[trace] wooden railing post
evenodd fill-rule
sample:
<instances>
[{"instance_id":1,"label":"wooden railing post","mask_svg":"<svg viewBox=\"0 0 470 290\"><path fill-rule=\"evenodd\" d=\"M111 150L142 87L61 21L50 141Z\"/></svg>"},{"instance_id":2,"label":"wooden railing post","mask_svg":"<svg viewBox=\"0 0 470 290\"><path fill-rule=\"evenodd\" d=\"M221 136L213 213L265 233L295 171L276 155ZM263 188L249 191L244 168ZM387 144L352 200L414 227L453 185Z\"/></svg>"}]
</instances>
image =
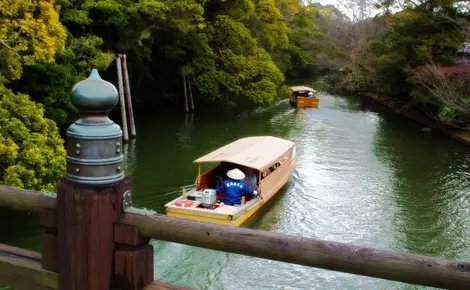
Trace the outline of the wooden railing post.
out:
<instances>
[{"instance_id":1,"label":"wooden railing post","mask_svg":"<svg viewBox=\"0 0 470 290\"><path fill-rule=\"evenodd\" d=\"M54 272L58 272L58 255L57 232L57 211L54 209L50 209L42 208L40 215L40 223L44 230L41 237L41 264L42 268Z\"/></svg>"},{"instance_id":2,"label":"wooden railing post","mask_svg":"<svg viewBox=\"0 0 470 290\"><path fill-rule=\"evenodd\" d=\"M95 68L88 78L76 84L72 90L71 103L80 111L80 118L68 128L66 144L67 154L67 169L66 176L58 183L57 202L57 243L58 269L60 276L60 290L97 290L112 289L114 273L114 245L113 230L114 224L122 213L123 194L130 188L130 184L126 181L122 167L123 156L121 147L122 141L122 131L120 127L108 118L108 112L118 103L118 92L114 85L101 79Z\"/></svg>"},{"instance_id":3,"label":"wooden railing post","mask_svg":"<svg viewBox=\"0 0 470 290\"><path fill-rule=\"evenodd\" d=\"M114 259L115 263L114 273L115 289L122 290L139 290L144 288L145 286L154 281L154 261L153 257L154 253L153 248L149 243L150 238L142 237L136 227L117 223L114 229L114 239L117 246Z\"/></svg>"}]
</instances>

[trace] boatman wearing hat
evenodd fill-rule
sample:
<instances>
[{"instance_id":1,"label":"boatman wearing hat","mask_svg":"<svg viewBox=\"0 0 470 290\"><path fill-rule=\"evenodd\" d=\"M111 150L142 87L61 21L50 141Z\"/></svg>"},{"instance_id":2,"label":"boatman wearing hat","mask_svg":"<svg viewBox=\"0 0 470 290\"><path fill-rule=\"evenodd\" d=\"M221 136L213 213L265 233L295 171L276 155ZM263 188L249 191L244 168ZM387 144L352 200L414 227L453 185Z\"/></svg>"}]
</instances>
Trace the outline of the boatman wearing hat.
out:
<instances>
[{"instance_id":1,"label":"boatman wearing hat","mask_svg":"<svg viewBox=\"0 0 470 290\"><path fill-rule=\"evenodd\" d=\"M258 192L249 188L242 180L245 178L245 174L237 168L227 171L228 179L223 182L216 190L217 195L218 194L225 191L225 196L223 202L227 205L237 205L241 204L241 196L244 194L250 196L257 196Z\"/></svg>"}]
</instances>

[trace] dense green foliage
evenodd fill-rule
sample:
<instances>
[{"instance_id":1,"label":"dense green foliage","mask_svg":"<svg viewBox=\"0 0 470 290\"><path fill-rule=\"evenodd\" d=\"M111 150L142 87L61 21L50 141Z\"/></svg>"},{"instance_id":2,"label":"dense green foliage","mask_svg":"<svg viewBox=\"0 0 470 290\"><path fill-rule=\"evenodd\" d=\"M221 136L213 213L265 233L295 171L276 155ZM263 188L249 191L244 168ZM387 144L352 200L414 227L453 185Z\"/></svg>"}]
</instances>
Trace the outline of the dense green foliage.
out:
<instances>
[{"instance_id":1,"label":"dense green foliage","mask_svg":"<svg viewBox=\"0 0 470 290\"><path fill-rule=\"evenodd\" d=\"M57 181L63 176L65 169L65 150L56 125L53 121L43 117L44 112L42 105L32 102L26 94L15 94L1 85L0 87L0 183L17 187L54 192Z\"/></svg>"},{"instance_id":2,"label":"dense green foliage","mask_svg":"<svg viewBox=\"0 0 470 290\"><path fill-rule=\"evenodd\" d=\"M66 36L65 31L53 6L53 1L14 1L0 2L0 147L0 183L13 186L44 191L53 191L59 178L63 176L65 169L65 150L56 124L51 120L44 118L44 112L43 105L32 102L27 95L21 93L15 94L4 86L5 82L20 79L24 69L43 61L51 63L54 59L56 53L63 49Z\"/></svg>"},{"instance_id":3,"label":"dense green foliage","mask_svg":"<svg viewBox=\"0 0 470 290\"><path fill-rule=\"evenodd\" d=\"M55 63L47 57L26 66L21 80L11 82L7 85L13 90L31 95L32 99L45 105L46 116L61 125L66 125L73 110L68 97L71 87L94 67L107 71L104 76L114 82L116 76L113 60L116 53L126 53L132 87L137 104L147 105L164 102L176 102L183 97L182 75L190 76L194 94L197 102L231 104L247 106L270 104L289 95L291 90L285 85L285 76L296 78L314 72L316 59L319 54L325 51L332 55L341 53L328 36L314 23L320 18L327 18L329 14L313 5L304 5L300 0L237 0L233 1L211 0L113 0L99 1L83 0L77 1L57 0L61 23L65 26L68 35L63 48L55 53Z\"/></svg>"}]
</instances>

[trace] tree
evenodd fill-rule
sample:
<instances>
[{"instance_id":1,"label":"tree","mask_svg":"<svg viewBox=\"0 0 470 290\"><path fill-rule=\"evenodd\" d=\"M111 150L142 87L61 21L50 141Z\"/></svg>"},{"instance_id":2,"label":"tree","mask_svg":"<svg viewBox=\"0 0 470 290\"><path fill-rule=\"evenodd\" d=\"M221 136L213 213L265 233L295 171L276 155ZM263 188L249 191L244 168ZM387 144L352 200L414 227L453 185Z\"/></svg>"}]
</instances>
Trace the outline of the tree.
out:
<instances>
[{"instance_id":1,"label":"tree","mask_svg":"<svg viewBox=\"0 0 470 290\"><path fill-rule=\"evenodd\" d=\"M15 94L0 84L0 183L11 186L41 191L54 192L57 180L63 176L66 162L65 157L66 153L56 125L53 121L43 117L44 111L42 106L31 101L27 95L21 94Z\"/></svg>"},{"instance_id":2,"label":"tree","mask_svg":"<svg viewBox=\"0 0 470 290\"><path fill-rule=\"evenodd\" d=\"M183 73L194 76L196 85L202 95L234 104L250 104L261 105L270 104L277 100L288 96L286 87L283 83L285 79L283 75L272 60L269 54L262 48L258 47L256 40L245 26L225 15L216 16L215 21L207 24L207 31L204 35L209 44L204 47L205 53L200 54L200 58L196 58L188 65L184 67Z\"/></svg>"},{"instance_id":3,"label":"tree","mask_svg":"<svg viewBox=\"0 0 470 290\"><path fill-rule=\"evenodd\" d=\"M63 48L65 41L65 29L59 21L59 16L55 9L53 0L35 0L31 1L11 0L11 1L0 1L0 60L0 79L6 80L19 79L22 74L23 66L33 64L40 59L49 62L54 61L54 56L56 52Z\"/></svg>"},{"instance_id":4,"label":"tree","mask_svg":"<svg viewBox=\"0 0 470 290\"><path fill-rule=\"evenodd\" d=\"M413 84L413 89L411 93L415 100L420 102L426 110L425 111L430 117L448 125L465 128L466 129L470 128L470 71L464 67L460 68L456 66L450 67L442 67L435 64L431 64L415 69L408 69L409 81Z\"/></svg>"},{"instance_id":5,"label":"tree","mask_svg":"<svg viewBox=\"0 0 470 290\"><path fill-rule=\"evenodd\" d=\"M409 67L416 68L432 62L441 65L448 65L453 63L460 47L467 37L467 31L462 26L468 16L459 12L449 1L441 1L445 3L438 7L434 6L430 8L427 2L394 14L383 36L370 42L370 46L373 53L377 58L374 68L375 72L376 86L382 93L407 100L412 88L407 80L408 76L406 69Z\"/></svg>"},{"instance_id":6,"label":"tree","mask_svg":"<svg viewBox=\"0 0 470 290\"><path fill-rule=\"evenodd\" d=\"M30 95L32 100L44 104L45 116L54 121L60 126L64 127L70 122L70 116L74 116L75 110L70 101L70 93L74 85L79 81L85 78L92 68L103 69L107 68L114 60L114 55L108 52L104 52L99 48L103 45L103 40L96 36L86 36L74 38L70 33L65 48L55 54L55 62L40 61L32 65L25 67L23 76L20 80L10 83L9 87L17 91Z\"/></svg>"}]
</instances>

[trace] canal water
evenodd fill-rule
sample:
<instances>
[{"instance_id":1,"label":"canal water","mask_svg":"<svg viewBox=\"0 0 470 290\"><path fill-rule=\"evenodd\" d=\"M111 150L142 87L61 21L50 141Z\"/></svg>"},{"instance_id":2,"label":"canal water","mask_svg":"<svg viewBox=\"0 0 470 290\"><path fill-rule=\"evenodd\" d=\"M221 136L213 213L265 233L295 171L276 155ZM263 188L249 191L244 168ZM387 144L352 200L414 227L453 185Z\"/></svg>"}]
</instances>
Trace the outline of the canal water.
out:
<instances>
[{"instance_id":1,"label":"canal water","mask_svg":"<svg viewBox=\"0 0 470 290\"><path fill-rule=\"evenodd\" d=\"M367 104L357 98L346 98L322 94L319 109L295 109L284 102L270 108L238 115L231 115L215 111L210 113L198 112L192 117L164 114L138 119L137 129L138 137L125 148L126 173L135 183L134 206L149 208L164 214L164 204L180 194L179 187L195 182L197 167L191 163L194 159L240 137L256 135L272 135L295 141L297 166L290 181L271 205L255 218L249 227L275 232L403 251L455 259L470 260L470 221L469 217L470 149L436 132L423 132L422 126L389 112L377 105ZM161 280L199 289L425 289L400 283L242 256L165 242L153 241L155 252L155 278ZM0 242L38 250L40 233L36 217L3 211L0 216L3 220Z\"/></svg>"}]
</instances>

